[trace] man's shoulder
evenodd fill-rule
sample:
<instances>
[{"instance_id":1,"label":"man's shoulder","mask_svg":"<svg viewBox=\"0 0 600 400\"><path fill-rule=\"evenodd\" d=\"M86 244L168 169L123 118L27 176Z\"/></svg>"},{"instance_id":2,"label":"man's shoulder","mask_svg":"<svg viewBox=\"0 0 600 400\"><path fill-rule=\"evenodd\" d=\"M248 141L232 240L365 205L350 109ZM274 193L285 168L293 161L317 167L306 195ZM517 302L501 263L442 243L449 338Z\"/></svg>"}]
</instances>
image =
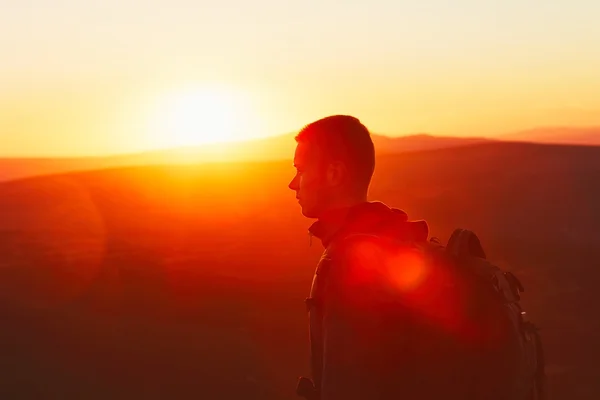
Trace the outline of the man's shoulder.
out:
<instances>
[{"instance_id":1,"label":"man's shoulder","mask_svg":"<svg viewBox=\"0 0 600 400\"><path fill-rule=\"evenodd\" d=\"M355 257L363 255L382 256L388 251L408 245L401 240L392 236L373 233L361 232L359 233L353 233L346 235L331 243L326 250L326 254L332 259L340 258L344 259L348 257Z\"/></svg>"},{"instance_id":2,"label":"man's shoulder","mask_svg":"<svg viewBox=\"0 0 600 400\"><path fill-rule=\"evenodd\" d=\"M327 260L327 264L333 266L337 274L346 275L350 274L373 275L388 274L390 269L401 268L403 264L419 262L424 262L429 257L430 245L428 241L416 241L390 236L367 233L353 233L334 242L326 251L324 256Z\"/></svg>"},{"instance_id":3,"label":"man's shoulder","mask_svg":"<svg viewBox=\"0 0 600 400\"><path fill-rule=\"evenodd\" d=\"M371 233L354 233L345 236L333 242L326 250L323 259L326 266L340 279L358 274L363 276L382 273L387 260L389 260L392 254L398 250L398 244L393 239Z\"/></svg>"},{"instance_id":4,"label":"man's shoulder","mask_svg":"<svg viewBox=\"0 0 600 400\"><path fill-rule=\"evenodd\" d=\"M322 266L327 268L327 277L330 283L330 291L337 293L338 298L342 298L358 307L367 308L374 304L387 304L391 302L398 302L399 291L397 285L399 274L408 264L412 264L421 257L422 253L419 249L383 236L365 233L359 233L350 235L337 242L333 252L329 254L327 262Z\"/></svg>"}]
</instances>

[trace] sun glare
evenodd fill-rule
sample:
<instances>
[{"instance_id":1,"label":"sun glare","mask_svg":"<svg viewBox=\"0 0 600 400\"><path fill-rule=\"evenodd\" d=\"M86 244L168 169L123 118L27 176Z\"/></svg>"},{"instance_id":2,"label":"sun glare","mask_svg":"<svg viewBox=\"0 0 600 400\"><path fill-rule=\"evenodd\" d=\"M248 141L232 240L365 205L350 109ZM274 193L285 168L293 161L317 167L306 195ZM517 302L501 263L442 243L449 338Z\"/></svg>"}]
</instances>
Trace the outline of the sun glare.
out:
<instances>
[{"instance_id":1,"label":"sun glare","mask_svg":"<svg viewBox=\"0 0 600 400\"><path fill-rule=\"evenodd\" d=\"M190 88L180 91L176 91L160 97L152 113L150 127L153 144L162 147L179 147L215 143L229 142L247 139L256 135L256 124L247 123L252 116L250 104L246 104L242 95L234 91L218 87L203 87L199 88Z\"/></svg>"}]
</instances>

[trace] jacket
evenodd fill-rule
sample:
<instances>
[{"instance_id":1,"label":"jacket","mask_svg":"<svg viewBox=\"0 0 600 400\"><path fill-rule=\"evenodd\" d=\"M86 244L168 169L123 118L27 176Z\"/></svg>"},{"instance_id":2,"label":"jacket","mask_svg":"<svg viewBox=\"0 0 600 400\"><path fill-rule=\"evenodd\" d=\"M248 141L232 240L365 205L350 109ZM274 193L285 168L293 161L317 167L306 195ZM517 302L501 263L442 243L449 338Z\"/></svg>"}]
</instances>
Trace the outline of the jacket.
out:
<instances>
[{"instance_id":1,"label":"jacket","mask_svg":"<svg viewBox=\"0 0 600 400\"><path fill-rule=\"evenodd\" d=\"M385 238L390 237L410 243L426 243L429 231L426 221L409 221L406 213L379 202L365 202L350 208L333 211L316 222L309 229L309 234L321 240L325 250L317 266L307 304L309 319L311 362L314 383L321 400L343 400L366 399L380 400L410 398L407 391L419 390L421 376L413 376L409 366L398 363L399 357L405 357L408 349L402 348L401 341L394 333L397 329L389 329L388 319L398 323L398 308L391 305L398 290L398 283L404 279L401 274L397 277L389 275L390 268L383 268L390 260ZM408 245L406 254L397 261L392 270L402 272L407 261Z\"/></svg>"}]
</instances>

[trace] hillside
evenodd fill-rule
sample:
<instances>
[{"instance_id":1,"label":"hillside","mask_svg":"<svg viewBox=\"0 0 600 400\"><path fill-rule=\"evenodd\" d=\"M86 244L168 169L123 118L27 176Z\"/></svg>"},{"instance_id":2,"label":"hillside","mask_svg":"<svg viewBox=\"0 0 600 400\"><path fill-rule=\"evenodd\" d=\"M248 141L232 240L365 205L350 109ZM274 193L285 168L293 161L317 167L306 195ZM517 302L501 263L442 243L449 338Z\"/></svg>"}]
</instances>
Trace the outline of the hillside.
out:
<instances>
[{"instance_id":1,"label":"hillside","mask_svg":"<svg viewBox=\"0 0 600 400\"><path fill-rule=\"evenodd\" d=\"M437 136L425 134L417 134L400 137L392 137L380 135L374 135L373 141L379 154L399 153L401 152L430 150L466 146L485 143L493 140L488 138L468 137Z\"/></svg>"},{"instance_id":2,"label":"hillside","mask_svg":"<svg viewBox=\"0 0 600 400\"><path fill-rule=\"evenodd\" d=\"M32 178L0 184L0 317L4 322L0 337L1 350L0 389L3 398L120 399L208 398L213 399L293 399L296 376L308 373L306 316L303 304L321 248L317 241L310 247L306 229L311 221L303 219L287 185L294 173L289 161L117 168ZM414 219L427 218L433 234L445 240L454 227L474 228L480 235L489 257L516 273L525 284L525 305L541 328L546 347L553 400L580 400L600 397L595 339L600 332L597 315L597 261L600 256L600 148L499 142L400 154L380 155L370 197L404 209Z\"/></svg>"},{"instance_id":3,"label":"hillside","mask_svg":"<svg viewBox=\"0 0 600 400\"><path fill-rule=\"evenodd\" d=\"M0 181L12 180L41 175L48 175L67 172L131 166L142 166L160 164L183 164L205 162L244 161L262 161L285 160L292 157L295 148L294 133L278 136L241 142L221 144L211 144L182 148L178 148L104 157L44 158L0 158ZM414 135L399 137L389 137L382 135L373 135L376 148L381 153L393 153L460 146L482 142L486 139L470 138L439 137L428 135Z\"/></svg>"},{"instance_id":4,"label":"hillside","mask_svg":"<svg viewBox=\"0 0 600 400\"><path fill-rule=\"evenodd\" d=\"M513 133L501 136L501 140L516 141L521 141L541 143L563 144L580 145L589 145L600 146L600 127L587 127L583 128L563 127L546 127L527 130Z\"/></svg>"}]
</instances>

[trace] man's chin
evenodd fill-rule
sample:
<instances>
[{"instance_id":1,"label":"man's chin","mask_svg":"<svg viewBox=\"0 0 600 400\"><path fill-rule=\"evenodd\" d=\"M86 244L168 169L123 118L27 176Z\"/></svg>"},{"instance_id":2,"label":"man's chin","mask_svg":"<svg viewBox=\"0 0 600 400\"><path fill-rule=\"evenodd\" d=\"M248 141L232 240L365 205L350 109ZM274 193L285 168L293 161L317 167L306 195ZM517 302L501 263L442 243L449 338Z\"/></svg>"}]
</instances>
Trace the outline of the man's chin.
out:
<instances>
[{"instance_id":1,"label":"man's chin","mask_svg":"<svg viewBox=\"0 0 600 400\"><path fill-rule=\"evenodd\" d=\"M318 214L312 210L305 207L302 207L301 210L303 216L307 218L313 219L318 218Z\"/></svg>"}]
</instances>

